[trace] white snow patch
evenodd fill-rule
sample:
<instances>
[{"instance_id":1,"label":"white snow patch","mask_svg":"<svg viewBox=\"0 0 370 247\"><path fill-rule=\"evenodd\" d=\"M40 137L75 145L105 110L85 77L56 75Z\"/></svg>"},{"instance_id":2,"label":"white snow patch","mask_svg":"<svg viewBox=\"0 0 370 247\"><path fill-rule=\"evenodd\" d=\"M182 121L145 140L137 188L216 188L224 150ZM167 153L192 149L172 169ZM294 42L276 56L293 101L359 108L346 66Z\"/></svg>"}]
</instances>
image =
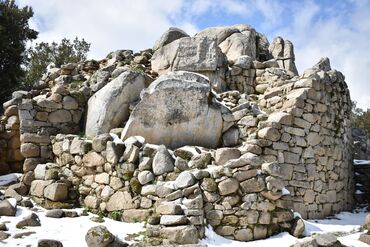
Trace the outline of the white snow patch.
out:
<instances>
[{"instance_id":1,"label":"white snow patch","mask_svg":"<svg viewBox=\"0 0 370 247\"><path fill-rule=\"evenodd\" d=\"M356 194L364 194L364 192L360 190L356 190L355 193Z\"/></svg>"},{"instance_id":2,"label":"white snow patch","mask_svg":"<svg viewBox=\"0 0 370 247\"><path fill-rule=\"evenodd\" d=\"M308 236L314 233L335 232L342 231L340 232L345 232L358 231L361 226L364 222L367 213L363 212L357 213L346 212L342 212L335 215L334 219L311 220L305 221L305 235Z\"/></svg>"},{"instance_id":3,"label":"white snow patch","mask_svg":"<svg viewBox=\"0 0 370 247\"><path fill-rule=\"evenodd\" d=\"M40 217L41 227L28 227L25 229L17 229L16 224L24 217L29 215L32 211L23 207L18 207L16 217L1 216L0 222L10 222L6 224L9 229L8 233L12 235L19 233L30 231L34 231L35 233L21 239L15 239L11 237L3 241L4 246L10 247L21 246L37 246L38 240L41 239L53 239L61 241L64 247L86 246L85 237L88 230L93 226L102 225L106 226L110 232L123 241L127 242L124 238L129 234L136 233L142 231L144 227L144 223L126 223L112 220L108 218L104 218L105 222L103 223L96 223L88 219L94 215L90 214L89 216L82 216L75 218L59 218L61 219L50 218L45 216L46 210L39 208L41 211L36 213ZM74 209L74 211L80 212L84 209Z\"/></svg>"},{"instance_id":4,"label":"white snow patch","mask_svg":"<svg viewBox=\"0 0 370 247\"><path fill-rule=\"evenodd\" d=\"M8 198L7 200L13 207L14 208L17 206L17 202L15 198Z\"/></svg>"},{"instance_id":5,"label":"white snow patch","mask_svg":"<svg viewBox=\"0 0 370 247\"><path fill-rule=\"evenodd\" d=\"M206 246L211 247L238 247L256 247L277 246L281 247L286 246L290 246L296 243L297 239L288 233L286 232L273 236L267 239L249 242L241 242L227 239L219 235L213 231L211 226L208 226L205 231L206 239L200 240L200 244L208 245Z\"/></svg>"},{"instance_id":6,"label":"white snow patch","mask_svg":"<svg viewBox=\"0 0 370 247\"><path fill-rule=\"evenodd\" d=\"M301 214L297 212L295 212L293 213L294 217L295 218L302 218Z\"/></svg>"},{"instance_id":7,"label":"white snow patch","mask_svg":"<svg viewBox=\"0 0 370 247\"><path fill-rule=\"evenodd\" d=\"M358 160L354 159L353 161L354 165L370 165L370 160Z\"/></svg>"},{"instance_id":8,"label":"white snow patch","mask_svg":"<svg viewBox=\"0 0 370 247\"><path fill-rule=\"evenodd\" d=\"M124 142L118 137L119 136L113 133L110 133L111 137L113 138L113 142L116 144L124 144Z\"/></svg>"},{"instance_id":9,"label":"white snow patch","mask_svg":"<svg viewBox=\"0 0 370 247\"><path fill-rule=\"evenodd\" d=\"M284 187L282 190L282 195L290 195L290 191Z\"/></svg>"},{"instance_id":10,"label":"white snow patch","mask_svg":"<svg viewBox=\"0 0 370 247\"><path fill-rule=\"evenodd\" d=\"M315 233L320 234L330 232L346 232L348 233L358 231L363 223L367 213L365 212L354 213L345 212L335 215L334 219L312 220L305 221L306 230L304 235L309 236ZM239 247L263 247L270 246L289 247L293 245L297 242L301 242L303 240L295 237L286 232L284 232L266 239L262 240L247 242L241 242L227 239L214 232L211 226L207 226L205 233L206 239L200 240L200 244L208 245L208 247L222 247L226 246ZM364 247L369 246L357 240L362 232L357 232L337 239L347 246L352 247ZM300 216L296 211L293 216Z\"/></svg>"}]
</instances>

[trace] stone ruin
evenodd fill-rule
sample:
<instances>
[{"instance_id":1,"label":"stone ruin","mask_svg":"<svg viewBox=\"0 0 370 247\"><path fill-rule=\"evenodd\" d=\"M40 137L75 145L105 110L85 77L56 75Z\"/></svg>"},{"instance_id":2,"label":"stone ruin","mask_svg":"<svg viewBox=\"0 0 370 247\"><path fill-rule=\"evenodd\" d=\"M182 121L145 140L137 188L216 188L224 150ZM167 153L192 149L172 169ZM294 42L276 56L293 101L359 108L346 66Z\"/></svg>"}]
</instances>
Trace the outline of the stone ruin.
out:
<instances>
[{"instance_id":1,"label":"stone ruin","mask_svg":"<svg viewBox=\"0 0 370 247\"><path fill-rule=\"evenodd\" d=\"M208 28L191 37L178 28L171 28L162 35L153 48L134 53L129 50L119 50L98 61L91 60L50 69L31 92L14 92L12 99L4 104L5 112L0 125L0 153L1 173L23 172L20 183L10 187L4 195L29 194L38 203L48 208L80 205L116 219L129 222L146 221L146 236L143 241L153 245L166 244L193 244L204 237L205 228L211 226L221 236L242 241L262 239L282 231L288 231L295 236L303 235L304 226L302 219L322 218L354 207L354 186L353 179L351 121L351 98L342 73L331 68L328 57L323 59L299 75L296 68L293 43L278 36L270 44L266 37L248 25L237 26Z\"/></svg>"}]
</instances>

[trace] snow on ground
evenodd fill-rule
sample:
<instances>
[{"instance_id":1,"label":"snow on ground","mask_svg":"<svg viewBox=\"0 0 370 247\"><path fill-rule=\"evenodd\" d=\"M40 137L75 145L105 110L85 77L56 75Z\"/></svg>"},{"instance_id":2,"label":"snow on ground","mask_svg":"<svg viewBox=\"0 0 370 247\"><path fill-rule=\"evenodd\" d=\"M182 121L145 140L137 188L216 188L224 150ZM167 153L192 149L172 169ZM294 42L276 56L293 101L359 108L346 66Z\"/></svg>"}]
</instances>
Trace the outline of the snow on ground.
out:
<instances>
[{"instance_id":1,"label":"snow on ground","mask_svg":"<svg viewBox=\"0 0 370 247\"><path fill-rule=\"evenodd\" d=\"M360 247L369 247L368 245L357 240L362 232L358 232L360 228L364 223L366 212L353 213L347 212L342 212L331 219L313 220L305 221L306 230L304 235L309 236L313 234L320 234L330 232L334 232L336 233L341 232L354 233L337 239L347 246ZM288 247L293 245L297 242L303 239L298 239L286 232L281 233L264 240L253 241L245 243L231 240L221 237L214 232L210 226L206 230L206 239L201 240L200 243L212 247L222 247L226 246L239 247L265 247L269 246Z\"/></svg>"},{"instance_id":2,"label":"snow on ground","mask_svg":"<svg viewBox=\"0 0 370 247\"><path fill-rule=\"evenodd\" d=\"M370 160L358 160L354 159L354 161L353 159L354 165L369 165L370 164Z\"/></svg>"},{"instance_id":3,"label":"snow on ground","mask_svg":"<svg viewBox=\"0 0 370 247\"><path fill-rule=\"evenodd\" d=\"M126 242L124 239L128 234L136 233L142 231L144 224L142 223L127 223L111 220L113 219L105 218L105 223L97 223L90 220L91 217L96 215L91 214L88 216L82 216L74 218L62 218L58 219L54 218L45 217L46 210L39 208L41 211L36 213L40 217L41 227L28 227L25 229L17 229L16 224L24 217L30 215L32 211L23 207L18 207L16 217L9 217L3 216L0 218L0 222L10 222L6 224L9 230L6 232L13 235L3 242L0 241L0 246L14 247L19 246L24 246L28 245L33 246L37 246L38 240L41 239L53 239L61 241L64 247L86 246L85 235L90 228L97 225L105 225L111 233L120 239ZM25 232L28 232L33 230L37 234L33 234L22 239L13 239L14 234ZM79 208L72 211L82 212L83 209Z\"/></svg>"},{"instance_id":4,"label":"snow on ground","mask_svg":"<svg viewBox=\"0 0 370 247\"><path fill-rule=\"evenodd\" d=\"M105 223L97 223L90 220L93 214L86 216L82 216L75 218L62 218L58 219L45 217L46 210L39 207L34 207L39 210L37 213L41 222L41 227L28 227L25 229L17 229L16 224L24 217L31 214L32 210L22 207L18 207L16 217L6 217L4 216L0 218L0 223L5 222L10 231L6 231L11 234L10 238L2 242L0 240L0 246L12 247L29 245L36 246L39 239L53 239L61 241L64 247L86 246L85 239L85 235L90 228L97 225L105 225L115 236L124 241L125 237L129 234L137 233L144 230L144 223L127 223L115 221L105 217ZM363 225L365 217L367 213L363 211L357 213L343 212L330 219L316 220L311 220L305 221L306 228L305 235L307 236L329 232L342 233L340 232L352 233L349 235L337 238L343 243L348 246L361 247L369 247L358 240L360 234L359 230L361 225ZM208 245L210 247L222 247L227 246L232 247L262 247L271 246L288 247L293 245L298 241L302 241L302 239L298 239L286 232L276 235L264 240L253 241L247 243L229 240L218 235L213 231L211 227L206 227L206 239L200 240L200 244ZM14 234L19 233L32 231L37 232L22 239L13 239ZM79 208L73 210L80 213L83 209Z\"/></svg>"}]
</instances>

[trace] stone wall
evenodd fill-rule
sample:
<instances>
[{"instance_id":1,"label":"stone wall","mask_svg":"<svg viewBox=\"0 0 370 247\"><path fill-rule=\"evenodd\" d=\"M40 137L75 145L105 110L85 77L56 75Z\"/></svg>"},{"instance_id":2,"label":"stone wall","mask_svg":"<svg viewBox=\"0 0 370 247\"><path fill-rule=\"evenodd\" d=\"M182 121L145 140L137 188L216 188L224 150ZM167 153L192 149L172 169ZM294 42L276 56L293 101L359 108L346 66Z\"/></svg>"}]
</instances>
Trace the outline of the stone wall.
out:
<instances>
[{"instance_id":1,"label":"stone wall","mask_svg":"<svg viewBox=\"0 0 370 247\"><path fill-rule=\"evenodd\" d=\"M226 106L231 109L231 113L223 116L230 129L234 134L234 145L242 145L241 149L258 155L266 161L279 167L275 174L285 180L285 185L290 192L294 210L300 213L303 218L321 218L340 211L351 209L353 204L353 187L352 145L350 115L351 117L351 102L347 86L341 73L331 69L328 59L323 59L311 69L306 70L301 77L293 77L280 68L273 67L262 69L256 83L268 78L268 83L263 94L245 96L237 92L226 92L221 95Z\"/></svg>"},{"instance_id":2,"label":"stone wall","mask_svg":"<svg viewBox=\"0 0 370 247\"><path fill-rule=\"evenodd\" d=\"M119 220L131 222L147 220L147 242L161 244L184 244L197 243L198 238L203 237L205 228L208 224L214 227L217 233L228 238L246 241L261 239L281 231L295 229L296 221L290 208L290 202L286 200L288 192L284 187L283 181L265 168L271 166L258 156L250 153L241 154L237 148L224 148L213 150L188 146L171 151L162 146L144 143L142 138L130 138L123 143L106 134L98 136L91 141L72 135L59 135L52 140L56 163L40 164L35 168L35 179L31 185L30 194L38 201L47 205L52 201L62 201L67 202L74 199L77 194L82 205L96 212L101 212Z\"/></svg>"},{"instance_id":3,"label":"stone wall","mask_svg":"<svg viewBox=\"0 0 370 247\"><path fill-rule=\"evenodd\" d=\"M83 94L77 91L69 91L64 85L57 85L52 88L50 92L36 96L30 99L24 99L18 104L20 123L20 149L22 156L26 158L23 165L24 179L29 186L29 181L33 175L33 171L37 164L53 160L54 157L51 151L50 136L59 133L74 133L76 134L80 132L80 122L84 109L85 100Z\"/></svg>"},{"instance_id":4,"label":"stone wall","mask_svg":"<svg viewBox=\"0 0 370 247\"><path fill-rule=\"evenodd\" d=\"M22 167L24 159L20 151L20 141L19 122L18 109L17 105L4 104L4 108L5 110L4 114L1 118L0 123L0 174L6 174L12 172L22 172Z\"/></svg>"}]
</instances>

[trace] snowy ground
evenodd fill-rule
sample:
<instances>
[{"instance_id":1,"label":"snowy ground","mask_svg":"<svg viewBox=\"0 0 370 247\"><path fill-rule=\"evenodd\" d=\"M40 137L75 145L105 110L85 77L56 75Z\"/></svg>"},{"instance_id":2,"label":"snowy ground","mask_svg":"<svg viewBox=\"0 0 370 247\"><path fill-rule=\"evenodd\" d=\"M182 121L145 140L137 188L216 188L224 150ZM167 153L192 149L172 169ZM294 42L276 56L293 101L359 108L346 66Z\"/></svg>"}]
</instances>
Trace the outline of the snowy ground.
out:
<instances>
[{"instance_id":1,"label":"snowy ground","mask_svg":"<svg viewBox=\"0 0 370 247\"><path fill-rule=\"evenodd\" d=\"M25 229L17 229L16 224L24 217L32 213L29 209L22 207L18 207L16 217L6 217L4 216L0 218L0 222L10 222L6 224L9 229L8 233L13 236L2 242L0 240L0 246L5 246L9 247L18 246L24 246L28 245L33 246L37 246L38 239L53 239L61 241L64 247L86 246L85 235L90 228L97 225L105 225L114 235L122 240L129 234L136 233L142 231L144 224L142 223L127 223L115 221L105 217L105 223L97 223L90 220L93 215L86 216L82 216L75 218L59 218L61 219L50 218L45 216L46 210L42 210L36 214L40 217L41 227L28 227ZM29 232L32 231L36 233L21 239L13 239L14 234L25 232ZM74 209L74 211L81 212L83 209Z\"/></svg>"},{"instance_id":2,"label":"snowy ground","mask_svg":"<svg viewBox=\"0 0 370 247\"><path fill-rule=\"evenodd\" d=\"M0 223L6 222L9 229L8 233L12 235L10 238L2 242L0 240L0 246L36 246L39 239L47 238L61 241L65 247L86 246L84 238L89 228L96 225L104 225L115 235L123 241L128 234L136 233L143 230L143 223L125 223L116 221L106 218L104 223L95 223L89 219L94 215L82 216L75 218L63 218L57 219L45 217L46 210L39 208L40 212L37 212L41 222L41 227L29 227L25 229L17 229L15 226L18 221L32 212L28 209L23 207L18 207L16 217L0 217ZM337 233L344 232L353 234L338 238L344 244L348 246L361 247L367 247L369 246L357 240L360 234L358 231L363 222L367 213L363 212L356 213L342 212L333 219L321 220L314 220L306 221L306 230L305 234L308 236L316 233L335 232ZM225 246L240 247L262 247L271 246L288 247L299 241L301 241L287 233L282 233L264 240L255 241L246 243L228 240L216 234L211 228L207 228L206 233L206 239L200 241L200 244L204 244L213 247L221 247ZM20 233L34 230L35 234L19 239L13 239L14 234ZM74 209L79 213L83 209Z\"/></svg>"},{"instance_id":3,"label":"snowy ground","mask_svg":"<svg viewBox=\"0 0 370 247\"><path fill-rule=\"evenodd\" d=\"M330 219L305 221L305 226L306 228L305 235L310 236L313 234L319 234L331 232L338 234L346 233L350 235L337 238L343 245L354 247L369 247L368 245L357 240L362 232L359 232L360 227L364 224L365 217L368 213L364 212L354 213L347 212L343 212ZM297 242L303 239L298 239L286 232L273 236L267 239L249 242L245 243L231 240L222 237L216 234L211 228L207 228L206 233L206 239L200 241L201 244L205 244L211 247L221 247L225 246L240 247L265 247L269 246L284 247L288 247L293 245Z\"/></svg>"},{"instance_id":4,"label":"snowy ground","mask_svg":"<svg viewBox=\"0 0 370 247\"><path fill-rule=\"evenodd\" d=\"M37 246L38 239L53 239L61 241L64 247L86 246L85 239L85 235L90 228L97 225L104 225L118 238L125 241L125 237L129 234L137 233L144 230L144 223L128 223L120 222L105 218L103 223L97 223L90 220L93 214L86 216L82 216L75 218L62 218L58 219L46 217L45 214L47 210L39 207L33 207L41 221L41 227L28 227L25 229L17 229L16 224L24 217L32 213L30 209L19 206L15 217L8 217L4 216L0 217L0 223L6 223L9 230L6 232L12 235L6 240L0 242L0 246L5 246L9 247L18 246ZM330 219L305 221L305 235L309 236L322 233L333 232L338 236L343 236L338 238L344 245L356 247L368 247L368 245L357 240L362 232L359 232L360 228L364 223L367 213L363 210L355 213L345 212L336 215ZM302 239L298 239L285 232L263 240L248 242L247 243L229 240L218 235L209 227L206 230L206 238L198 243L212 247L221 247L225 246L240 247L264 247L269 246L288 247L293 245L298 241L302 241ZM0 185L7 184L12 181L16 181L17 176L13 175L0 176ZM14 234L22 233L31 231L35 233L20 239L13 238ZM73 210L80 213L83 209L79 208Z\"/></svg>"}]
</instances>

